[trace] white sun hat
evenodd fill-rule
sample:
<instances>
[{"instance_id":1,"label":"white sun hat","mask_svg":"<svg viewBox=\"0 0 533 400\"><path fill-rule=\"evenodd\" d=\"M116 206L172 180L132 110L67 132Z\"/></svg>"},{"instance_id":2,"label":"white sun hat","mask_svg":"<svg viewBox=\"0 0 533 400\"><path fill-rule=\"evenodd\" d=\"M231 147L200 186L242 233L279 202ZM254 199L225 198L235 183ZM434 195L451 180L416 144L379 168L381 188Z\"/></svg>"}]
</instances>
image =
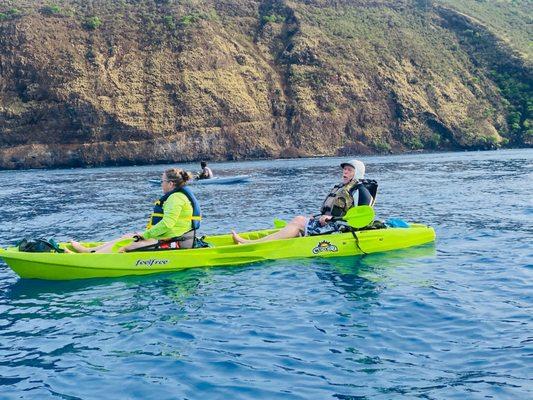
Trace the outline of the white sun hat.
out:
<instances>
[{"instance_id":1,"label":"white sun hat","mask_svg":"<svg viewBox=\"0 0 533 400\"><path fill-rule=\"evenodd\" d=\"M355 159L341 163L340 165L342 169L346 166L350 166L354 168L355 170L355 176L353 176L357 179L364 179L365 171L365 166L363 162L359 160Z\"/></svg>"}]
</instances>

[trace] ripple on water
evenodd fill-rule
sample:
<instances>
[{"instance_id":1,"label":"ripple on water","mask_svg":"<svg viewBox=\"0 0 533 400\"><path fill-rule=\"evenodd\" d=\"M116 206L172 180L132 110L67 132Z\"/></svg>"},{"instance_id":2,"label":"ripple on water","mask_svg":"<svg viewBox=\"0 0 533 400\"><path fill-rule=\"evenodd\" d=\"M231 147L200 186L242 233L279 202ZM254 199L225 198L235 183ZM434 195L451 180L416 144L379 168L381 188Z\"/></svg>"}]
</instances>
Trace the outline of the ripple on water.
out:
<instances>
[{"instance_id":1,"label":"ripple on water","mask_svg":"<svg viewBox=\"0 0 533 400\"><path fill-rule=\"evenodd\" d=\"M367 157L367 175L381 183L376 210L379 219L394 216L435 225L438 238L436 245L362 257L273 261L232 268L200 269L156 276L62 282L19 281L3 262L0 266L0 382L2 398L130 398L289 399L492 398L532 398L532 345L531 302L533 265L530 241L533 209L526 194L532 192L530 149L510 151ZM147 183L168 166L139 167L41 171L9 171L0 173L1 240L4 245L24 236L101 239L141 227L158 189ZM308 159L214 164L219 175L251 174L252 182L236 187L194 187L204 207L204 229L209 232L227 232L231 226L241 230L271 225L273 217L290 218L295 214L316 212L329 187L337 181L339 158ZM407 186L398 174L409 177ZM514 199L502 204L501 196ZM194 171L195 163L184 166Z\"/></svg>"}]
</instances>

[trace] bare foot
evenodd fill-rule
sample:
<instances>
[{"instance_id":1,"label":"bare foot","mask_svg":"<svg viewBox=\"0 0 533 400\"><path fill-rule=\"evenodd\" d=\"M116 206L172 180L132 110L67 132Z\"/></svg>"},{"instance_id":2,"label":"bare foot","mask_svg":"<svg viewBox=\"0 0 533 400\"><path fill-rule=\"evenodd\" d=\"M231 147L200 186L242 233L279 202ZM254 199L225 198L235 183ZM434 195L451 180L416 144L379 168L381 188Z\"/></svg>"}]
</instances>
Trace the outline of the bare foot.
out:
<instances>
[{"instance_id":1,"label":"bare foot","mask_svg":"<svg viewBox=\"0 0 533 400\"><path fill-rule=\"evenodd\" d=\"M233 229L231 232L234 242L234 243L239 244L249 243L249 241L245 239L244 239L237 234Z\"/></svg>"},{"instance_id":2,"label":"bare foot","mask_svg":"<svg viewBox=\"0 0 533 400\"><path fill-rule=\"evenodd\" d=\"M74 241L70 241L71 245L76 252L81 253L89 253L90 251L90 250L82 245L78 242Z\"/></svg>"}]
</instances>

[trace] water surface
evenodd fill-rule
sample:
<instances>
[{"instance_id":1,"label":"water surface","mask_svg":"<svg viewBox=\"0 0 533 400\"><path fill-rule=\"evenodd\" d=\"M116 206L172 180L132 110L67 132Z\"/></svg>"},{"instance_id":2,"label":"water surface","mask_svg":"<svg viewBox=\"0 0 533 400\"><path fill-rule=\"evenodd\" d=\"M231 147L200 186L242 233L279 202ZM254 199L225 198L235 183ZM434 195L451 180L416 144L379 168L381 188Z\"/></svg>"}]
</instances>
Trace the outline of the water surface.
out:
<instances>
[{"instance_id":1,"label":"water surface","mask_svg":"<svg viewBox=\"0 0 533 400\"><path fill-rule=\"evenodd\" d=\"M236 267L192 270L164 275L64 282L21 280L0 261L0 398L77 399L125 398L192 399L487 399L524 399L533 397L532 250L533 190L531 149L490 152L423 154L362 158L367 165L367 177L379 180L380 188L376 208L378 218L396 217L431 224L437 230L437 244L388 253L326 260L311 259L274 261ZM0 172L0 245L6 246L25 236L102 240L142 228L159 189L147 182L169 166L138 167ZM339 180L341 158L212 163L213 171L222 176L249 174L253 181L242 185L193 187L206 215L201 231L213 233L269 227L273 218L315 213L331 186ZM184 164L187 169L198 169L198 165Z\"/></svg>"}]
</instances>

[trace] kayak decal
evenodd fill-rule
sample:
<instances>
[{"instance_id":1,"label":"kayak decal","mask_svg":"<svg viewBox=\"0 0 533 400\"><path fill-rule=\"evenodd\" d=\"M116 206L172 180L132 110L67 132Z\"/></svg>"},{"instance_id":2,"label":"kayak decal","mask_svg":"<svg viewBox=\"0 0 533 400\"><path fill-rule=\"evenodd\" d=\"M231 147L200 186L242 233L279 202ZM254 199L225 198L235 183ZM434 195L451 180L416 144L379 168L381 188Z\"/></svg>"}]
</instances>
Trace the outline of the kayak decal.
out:
<instances>
[{"instance_id":1,"label":"kayak decal","mask_svg":"<svg viewBox=\"0 0 533 400\"><path fill-rule=\"evenodd\" d=\"M318 254L324 252L336 252L338 251L338 247L332 244L328 241L324 240L319 242L315 248L314 246L313 251L312 249L313 254Z\"/></svg>"},{"instance_id":2,"label":"kayak decal","mask_svg":"<svg viewBox=\"0 0 533 400\"><path fill-rule=\"evenodd\" d=\"M135 266L145 266L150 267L154 265L163 265L168 264L169 260L163 259L149 259L147 260L137 260L135 264Z\"/></svg>"}]
</instances>

